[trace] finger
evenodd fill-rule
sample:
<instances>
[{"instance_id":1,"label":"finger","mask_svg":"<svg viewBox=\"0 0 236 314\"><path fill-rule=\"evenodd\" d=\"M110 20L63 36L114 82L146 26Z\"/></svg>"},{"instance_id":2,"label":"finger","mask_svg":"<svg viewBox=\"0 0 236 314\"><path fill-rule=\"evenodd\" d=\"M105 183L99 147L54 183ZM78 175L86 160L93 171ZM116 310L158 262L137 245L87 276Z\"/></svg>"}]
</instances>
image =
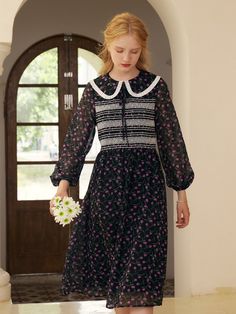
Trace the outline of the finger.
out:
<instances>
[{"instance_id":1,"label":"finger","mask_svg":"<svg viewBox=\"0 0 236 314\"><path fill-rule=\"evenodd\" d=\"M182 213L179 213L178 216L178 218L176 222L176 226L181 227L185 225L186 224L186 220L184 216L182 216Z\"/></svg>"},{"instance_id":2,"label":"finger","mask_svg":"<svg viewBox=\"0 0 236 314\"><path fill-rule=\"evenodd\" d=\"M52 208L49 209L51 215L54 216Z\"/></svg>"},{"instance_id":3,"label":"finger","mask_svg":"<svg viewBox=\"0 0 236 314\"><path fill-rule=\"evenodd\" d=\"M53 200L50 200L49 203L49 210L51 215L53 215L53 210L52 209L54 205Z\"/></svg>"},{"instance_id":4,"label":"finger","mask_svg":"<svg viewBox=\"0 0 236 314\"><path fill-rule=\"evenodd\" d=\"M52 209L53 205L53 203L51 201L49 204L50 211Z\"/></svg>"},{"instance_id":5,"label":"finger","mask_svg":"<svg viewBox=\"0 0 236 314\"><path fill-rule=\"evenodd\" d=\"M176 224L177 222L178 226L183 226L183 227L188 225L189 221L190 212L189 211L188 206L187 209L184 205L184 207L180 205L177 205L177 219Z\"/></svg>"},{"instance_id":6,"label":"finger","mask_svg":"<svg viewBox=\"0 0 236 314\"><path fill-rule=\"evenodd\" d=\"M177 225L175 225L179 228L183 228L186 227L189 223L189 221L187 217L182 217L180 223L179 221Z\"/></svg>"},{"instance_id":7,"label":"finger","mask_svg":"<svg viewBox=\"0 0 236 314\"><path fill-rule=\"evenodd\" d=\"M177 209L177 219L176 223L181 224L182 218L182 211L179 209Z\"/></svg>"},{"instance_id":8,"label":"finger","mask_svg":"<svg viewBox=\"0 0 236 314\"><path fill-rule=\"evenodd\" d=\"M185 218L185 225L188 225L189 223L190 216L189 218L189 216L191 215L187 214Z\"/></svg>"}]
</instances>

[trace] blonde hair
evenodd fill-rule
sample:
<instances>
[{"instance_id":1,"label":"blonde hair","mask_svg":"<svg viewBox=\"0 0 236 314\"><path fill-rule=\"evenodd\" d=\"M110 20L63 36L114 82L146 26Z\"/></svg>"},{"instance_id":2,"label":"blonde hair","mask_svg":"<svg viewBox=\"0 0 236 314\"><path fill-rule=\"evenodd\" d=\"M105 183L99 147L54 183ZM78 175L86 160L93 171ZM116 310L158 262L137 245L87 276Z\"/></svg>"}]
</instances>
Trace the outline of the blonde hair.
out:
<instances>
[{"instance_id":1,"label":"blonde hair","mask_svg":"<svg viewBox=\"0 0 236 314\"><path fill-rule=\"evenodd\" d=\"M148 57L149 53L147 47L147 43L148 33L146 27L140 18L128 12L126 12L119 14L115 15L110 22L109 21L103 33L104 37L104 41L102 46L98 55L103 61L104 63L102 67L99 72L102 76L103 75L110 71L113 67L113 63L109 52L108 47L113 40L120 36L129 34L133 35L138 42L141 46L142 50L138 61L136 67L141 70L147 70L148 64L149 64Z\"/></svg>"}]
</instances>

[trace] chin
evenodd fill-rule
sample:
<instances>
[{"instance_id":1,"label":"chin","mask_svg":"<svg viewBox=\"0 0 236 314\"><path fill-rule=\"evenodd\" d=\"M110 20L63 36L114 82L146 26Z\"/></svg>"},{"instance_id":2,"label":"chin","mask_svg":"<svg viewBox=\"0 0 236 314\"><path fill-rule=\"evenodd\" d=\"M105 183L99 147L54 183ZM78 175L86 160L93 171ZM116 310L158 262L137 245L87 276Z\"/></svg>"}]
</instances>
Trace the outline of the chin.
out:
<instances>
[{"instance_id":1,"label":"chin","mask_svg":"<svg viewBox=\"0 0 236 314\"><path fill-rule=\"evenodd\" d=\"M121 66L121 68L124 72L128 72L132 70L133 70L134 67L132 66L126 67L128 68Z\"/></svg>"}]
</instances>

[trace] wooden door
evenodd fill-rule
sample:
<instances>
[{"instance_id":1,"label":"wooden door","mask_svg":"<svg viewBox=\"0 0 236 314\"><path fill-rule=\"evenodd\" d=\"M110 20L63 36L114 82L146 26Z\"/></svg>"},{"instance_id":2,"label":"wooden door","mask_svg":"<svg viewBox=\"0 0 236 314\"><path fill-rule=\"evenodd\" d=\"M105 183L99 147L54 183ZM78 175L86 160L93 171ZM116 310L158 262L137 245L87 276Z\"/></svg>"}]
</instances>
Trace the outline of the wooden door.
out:
<instances>
[{"instance_id":1,"label":"wooden door","mask_svg":"<svg viewBox=\"0 0 236 314\"><path fill-rule=\"evenodd\" d=\"M83 64L83 58L77 53L86 54L92 54L98 65L99 61L96 55L98 43L88 38L75 35L58 35L41 41L27 49L16 62L8 78L5 101L6 137L7 206L7 269L12 274L62 272L69 235L69 227L62 227L55 223L49 212L49 201L56 192L56 187L53 187L49 178L58 159L65 135L71 116L77 105L87 81L97 74L96 69L89 71L90 76L82 74L91 66L85 56L84 69L80 69L80 59ZM92 166L99 147L98 142L94 143L90 158L86 157L85 172L85 180L80 179L79 185L70 191L73 198L81 200L83 196L80 191L87 188L84 181L88 180L89 172L87 168ZM83 80L80 84L80 75Z\"/></svg>"}]
</instances>

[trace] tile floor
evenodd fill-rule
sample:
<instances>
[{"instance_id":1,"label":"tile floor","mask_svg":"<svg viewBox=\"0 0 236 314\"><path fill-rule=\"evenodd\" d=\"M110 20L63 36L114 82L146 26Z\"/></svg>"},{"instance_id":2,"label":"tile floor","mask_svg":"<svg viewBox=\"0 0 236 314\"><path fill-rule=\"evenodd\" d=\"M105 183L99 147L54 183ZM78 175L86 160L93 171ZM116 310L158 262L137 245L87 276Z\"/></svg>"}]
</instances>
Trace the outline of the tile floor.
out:
<instances>
[{"instance_id":1,"label":"tile floor","mask_svg":"<svg viewBox=\"0 0 236 314\"><path fill-rule=\"evenodd\" d=\"M184 298L164 298L162 306L154 307L154 314L236 314L236 293L228 294L220 294L208 295ZM109 314L107 313L114 314L114 310L105 309L105 300L98 300L96 301L64 302L60 303L51 303L29 304L24 304L0 303L0 313L3 314Z\"/></svg>"},{"instance_id":2,"label":"tile floor","mask_svg":"<svg viewBox=\"0 0 236 314\"><path fill-rule=\"evenodd\" d=\"M78 301L87 301L92 299L81 294L75 293L68 296L64 296L60 295L61 274L34 274L32 275L11 275L12 293L12 303L16 304L25 303L42 303L55 302ZM174 280L169 279L165 281L164 292L164 297L174 297ZM94 298L91 300L101 300L104 298Z\"/></svg>"},{"instance_id":3,"label":"tile floor","mask_svg":"<svg viewBox=\"0 0 236 314\"><path fill-rule=\"evenodd\" d=\"M61 279L60 275L45 274L40 276L12 276L11 280L12 286L12 302L6 302L0 303L0 313L3 314L109 314L115 314L114 310L105 308L106 300L88 300L83 296L75 295L63 300L64 297L60 296L58 289ZM164 290L164 297L162 306L154 307L154 314L236 314L236 290L228 289L217 289L215 294L208 295L178 298L174 298L174 282L167 281ZM75 302L74 300L81 300Z\"/></svg>"}]
</instances>

